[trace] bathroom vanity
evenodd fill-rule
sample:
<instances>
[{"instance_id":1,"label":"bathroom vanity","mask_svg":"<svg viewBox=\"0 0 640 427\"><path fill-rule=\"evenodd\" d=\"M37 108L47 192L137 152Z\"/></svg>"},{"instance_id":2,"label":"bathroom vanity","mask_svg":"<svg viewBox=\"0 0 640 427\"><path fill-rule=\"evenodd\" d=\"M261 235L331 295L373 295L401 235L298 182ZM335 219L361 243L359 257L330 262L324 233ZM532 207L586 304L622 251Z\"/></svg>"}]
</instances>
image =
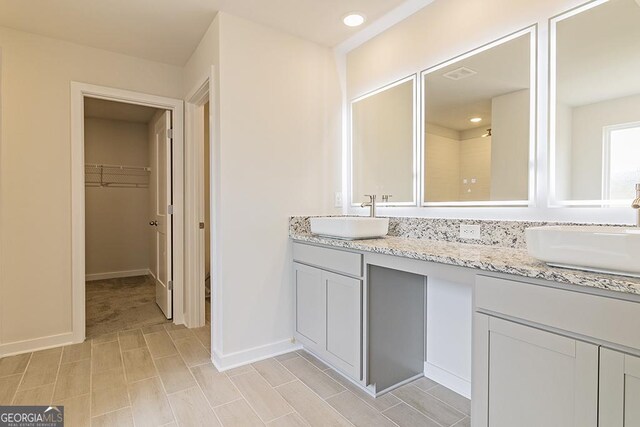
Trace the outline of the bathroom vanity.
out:
<instances>
[{"instance_id":1,"label":"bathroom vanity","mask_svg":"<svg viewBox=\"0 0 640 427\"><path fill-rule=\"evenodd\" d=\"M472 426L544 425L549 426L615 426L640 425L640 308L640 279L549 267L529 257L524 249L400 237L353 241L324 238L305 233L292 233L293 282L295 291L295 337L304 347L372 395L378 395L424 375L465 396L472 396Z\"/></svg>"}]
</instances>

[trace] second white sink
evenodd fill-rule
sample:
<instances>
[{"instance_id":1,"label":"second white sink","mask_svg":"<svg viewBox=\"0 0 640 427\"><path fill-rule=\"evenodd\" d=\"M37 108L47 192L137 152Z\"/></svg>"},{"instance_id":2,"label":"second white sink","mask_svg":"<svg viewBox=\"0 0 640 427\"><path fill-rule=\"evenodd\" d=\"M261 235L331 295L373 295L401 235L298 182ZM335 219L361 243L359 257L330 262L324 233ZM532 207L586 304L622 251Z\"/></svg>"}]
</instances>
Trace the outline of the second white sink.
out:
<instances>
[{"instance_id":1,"label":"second white sink","mask_svg":"<svg viewBox=\"0 0 640 427\"><path fill-rule=\"evenodd\" d=\"M528 228L526 232L527 249L530 255L550 265L609 273L636 276L640 277L640 228L634 228L598 226L547 226Z\"/></svg>"},{"instance_id":2,"label":"second white sink","mask_svg":"<svg viewBox=\"0 0 640 427\"><path fill-rule=\"evenodd\" d=\"M389 219L385 218L357 217L318 217L310 219L311 227L311 232L314 234L343 239L351 240L376 238L384 236L388 233Z\"/></svg>"}]
</instances>

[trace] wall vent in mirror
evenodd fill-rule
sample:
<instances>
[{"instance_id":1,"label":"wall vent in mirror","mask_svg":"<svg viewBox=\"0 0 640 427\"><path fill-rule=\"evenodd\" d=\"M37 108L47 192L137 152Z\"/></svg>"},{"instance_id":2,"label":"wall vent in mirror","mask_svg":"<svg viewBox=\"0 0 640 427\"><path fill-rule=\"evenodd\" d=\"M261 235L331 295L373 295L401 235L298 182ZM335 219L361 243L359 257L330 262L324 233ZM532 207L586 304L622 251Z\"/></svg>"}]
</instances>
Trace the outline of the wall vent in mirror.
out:
<instances>
[{"instance_id":1,"label":"wall vent in mirror","mask_svg":"<svg viewBox=\"0 0 640 427\"><path fill-rule=\"evenodd\" d=\"M528 28L422 72L423 157L422 162L423 206L527 205L532 192L534 147L535 119L535 28Z\"/></svg>"},{"instance_id":2,"label":"wall vent in mirror","mask_svg":"<svg viewBox=\"0 0 640 427\"><path fill-rule=\"evenodd\" d=\"M551 19L551 88L550 109L551 117L550 136L552 204L559 205L628 206L635 195L634 186L640 179L640 74L640 6L636 0L598 0Z\"/></svg>"}]
</instances>

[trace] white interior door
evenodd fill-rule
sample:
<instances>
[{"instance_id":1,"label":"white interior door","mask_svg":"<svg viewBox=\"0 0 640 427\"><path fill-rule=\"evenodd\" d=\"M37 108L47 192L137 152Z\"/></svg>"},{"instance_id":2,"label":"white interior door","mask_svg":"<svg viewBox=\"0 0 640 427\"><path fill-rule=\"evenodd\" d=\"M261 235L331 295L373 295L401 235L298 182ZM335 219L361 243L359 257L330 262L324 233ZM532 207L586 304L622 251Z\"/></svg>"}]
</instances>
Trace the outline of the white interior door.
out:
<instances>
[{"instance_id":1,"label":"white interior door","mask_svg":"<svg viewBox=\"0 0 640 427\"><path fill-rule=\"evenodd\" d=\"M152 198L154 201L152 209L154 232L154 258L153 263L156 270L155 276L156 290L156 302L168 319L172 317L172 217L169 213L169 207L172 203L172 176L171 172L172 152L172 140L170 136L171 122L171 115L170 111L166 111L155 120L153 142L155 146L151 151L152 155L151 163L155 192Z\"/></svg>"}]
</instances>

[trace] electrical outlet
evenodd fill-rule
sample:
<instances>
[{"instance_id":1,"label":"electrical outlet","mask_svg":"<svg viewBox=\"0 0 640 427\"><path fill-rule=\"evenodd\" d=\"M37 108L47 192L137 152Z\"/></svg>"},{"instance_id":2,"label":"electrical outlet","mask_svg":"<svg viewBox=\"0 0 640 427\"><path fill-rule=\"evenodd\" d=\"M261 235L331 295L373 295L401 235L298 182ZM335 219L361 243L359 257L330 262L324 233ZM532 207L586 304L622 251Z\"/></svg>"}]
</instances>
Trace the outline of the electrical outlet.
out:
<instances>
[{"instance_id":1,"label":"electrical outlet","mask_svg":"<svg viewBox=\"0 0 640 427\"><path fill-rule=\"evenodd\" d=\"M480 225L472 225L460 224L460 238L465 239L481 239L481 229Z\"/></svg>"},{"instance_id":2,"label":"electrical outlet","mask_svg":"<svg viewBox=\"0 0 640 427\"><path fill-rule=\"evenodd\" d=\"M337 207L342 207L343 203L342 198L342 193L340 192L335 192L334 199L334 207L339 208Z\"/></svg>"}]
</instances>

